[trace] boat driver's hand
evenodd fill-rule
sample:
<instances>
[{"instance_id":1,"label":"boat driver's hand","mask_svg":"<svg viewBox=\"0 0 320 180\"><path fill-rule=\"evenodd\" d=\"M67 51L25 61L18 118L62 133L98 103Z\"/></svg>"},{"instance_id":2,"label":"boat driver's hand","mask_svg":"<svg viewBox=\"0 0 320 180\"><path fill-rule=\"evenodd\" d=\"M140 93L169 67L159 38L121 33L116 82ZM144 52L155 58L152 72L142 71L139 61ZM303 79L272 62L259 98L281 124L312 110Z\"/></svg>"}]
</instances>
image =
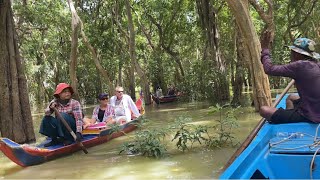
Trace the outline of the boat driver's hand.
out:
<instances>
[{"instance_id":1,"label":"boat driver's hand","mask_svg":"<svg viewBox=\"0 0 320 180\"><path fill-rule=\"evenodd\" d=\"M58 105L57 104L56 102L52 102L49 107L52 111L53 109L54 108Z\"/></svg>"}]
</instances>

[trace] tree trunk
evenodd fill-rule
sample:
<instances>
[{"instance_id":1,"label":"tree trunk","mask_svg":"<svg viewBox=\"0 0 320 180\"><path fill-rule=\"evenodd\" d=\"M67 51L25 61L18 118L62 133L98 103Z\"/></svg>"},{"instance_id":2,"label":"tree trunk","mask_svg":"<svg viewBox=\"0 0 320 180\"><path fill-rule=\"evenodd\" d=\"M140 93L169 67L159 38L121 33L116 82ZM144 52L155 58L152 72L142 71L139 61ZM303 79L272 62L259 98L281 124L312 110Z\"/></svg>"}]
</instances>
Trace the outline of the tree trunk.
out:
<instances>
[{"instance_id":1,"label":"tree trunk","mask_svg":"<svg viewBox=\"0 0 320 180\"><path fill-rule=\"evenodd\" d=\"M229 6L231 11L235 17L237 23L240 29L241 34L244 38L245 52L248 56L249 68L252 79L252 84L254 105L257 112L261 106L265 105L270 106L271 104L271 97L270 88L269 84L268 77L264 72L262 65L260 61L260 55L261 49L259 40L256 31L249 13L248 0L241 0L237 1L231 0L226 0Z\"/></svg>"},{"instance_id":2,"label":"tree trunk","mask_svg":"<svg viewBox=\"0 0 320 180\"><path fill-rule=\"evenodd\" d=\"M126 7L128 19L129 33L129 41L128 39L129 45L129 49L131 60L131 62L133 62L135 68L141 80L141 86L143 89L145 96L145 103L147 104L151 104L150 90L149 83L149 82L146 75L138 63L136 58L135 45L135 35L134 26L132 18L131 8L129 0L126 0Z\"/></svg>"},{"instance_id":3,"label":"tree trunk","mask_svg":"<svg viewBox=\"0 0 320 180\"><path fill-rule=\"evenodd\" d=\"M213 86L213 97L217 97L216 101L217 100L220 102L230 99L229 84L227 78L227 74L225 62L222 56L219 45L219 35L217 19L217 13L213 6L209 0L196 0L198 12L200 18L201 26L206 37L208 46L210 50L208 54L210 58L213 62L213 67L215 70L216 78L212 81L214 81Z\"/></svg>"},{"instance_id":4,"label":"tree trunk","mask_svg":"<svg viewBox=\"0 0 320 180\"><path fill-rule=\"evenodd\" d=\"M77 14L74 6L72 1L70 0L68 0L69 7L72 15L72 25L71 44L70 63L69 71L71 82L71 86L72 86L74 91L73 98L79 100L80 100L77 86L78 82L77 83L76 68L77 63L78 45L78 39L80 27L80 23L79 18Z\"/></svg>"},{"instance_id":5,"label":"tree trunk","mask_svg":"<svg viewBox=\"0 0 320 180\"><path fill-rule=\"evenodd\" d=\"M21 59L19 49L17 43L17 37L14 26L13 17L10 1L0 1L0 70L0 126L1 136L9 138L19 143L23 143L35 141L35 137L28 94L26 80L24 73L24 65Z\"/></svg>"},{"instance_id":6,"label":"tree trunk","mask_svg":"<svg viewBox=\"0 0 320 180\"><path fill-rule=\"evenodd\" d=\"M236 44L237 46L235 47L236 51L236 65L235 72L236 70L233 86L233 98L231 104L236 106L241 105L240 101L242 96L242 91L244 80L244 70L243 66L245 61L246 63L246 54L242 53L244 52L244 43L242 37L241 38L239 31L238 33L239 29L238 27L236 30Z\"/></svg>"}]
</instances>

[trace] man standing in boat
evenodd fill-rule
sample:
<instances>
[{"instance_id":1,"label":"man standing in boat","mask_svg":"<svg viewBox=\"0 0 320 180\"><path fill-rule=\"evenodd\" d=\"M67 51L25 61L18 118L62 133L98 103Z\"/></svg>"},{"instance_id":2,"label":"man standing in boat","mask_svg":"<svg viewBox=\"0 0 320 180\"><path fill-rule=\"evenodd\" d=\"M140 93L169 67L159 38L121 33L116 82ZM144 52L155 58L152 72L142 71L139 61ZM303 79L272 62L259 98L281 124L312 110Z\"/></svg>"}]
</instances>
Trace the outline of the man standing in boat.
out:
<instances>
[{"instance_id":1,"label":"man standing in boat","mask_svg":"<svg viewBox=\"0 0 320 180\"><path fill-rule=\"evenodd\" d=\"M69 85L65 83L58 84L54 93L55 99L51 101L45 111L45 116L42 120L39 132L42 134L51 138L50 142L43 145L46 147L56 145L63 142L65 146L71 144L74 139L68 130L58 118L51 116L55 108L60 112L62 116L66 121L70 128L76 133L76 141L81 141L82 137L82 127L83 123L82 110L80 103L76 100L71 98L73 93L74 93L73 88Z\"/></svg>"},{"instance_id":2,"label":"man standing in boat","mask_svg":"<svg viewBox=\"0 0 320 180\"><path fill-rule=\"evenodd\" d=\"M320 57L320 55L315 52L315 42L307 38L297 38L292 45L287 47L291 50L291 63L284 65L273 65L271 61L270 52L270 46L271 34L267 30L263 35L261 43L262 52L261 55L261 61L263 65L265 73L269 75L278 76L289 77L295 80L295 84L300 97L299 102L295 108L291 109L276 108L267 106L262 106L260 109L260 115L265 118L271 123L275 123L276 124L281 123L310 122L319 123L320 121L320 65L317 61Z\"/></svg>"},{"instance_id":3,"label":"man standing in boat","mask_svg":"<svg viewBox=\"0 0 320 180\"><path fill-rule=\"evenodd\" d=\"M124 91L123 87L119 86L117 86L115 90L115 95L110 98L110 105L114 108L115 116L114 118L116 122L120 124L131 121L132 117L132 113L134 117L139 117L140 115L139 111L136 105L133 101L131 97L123 92Z\"/></svg>"}]
</instances>

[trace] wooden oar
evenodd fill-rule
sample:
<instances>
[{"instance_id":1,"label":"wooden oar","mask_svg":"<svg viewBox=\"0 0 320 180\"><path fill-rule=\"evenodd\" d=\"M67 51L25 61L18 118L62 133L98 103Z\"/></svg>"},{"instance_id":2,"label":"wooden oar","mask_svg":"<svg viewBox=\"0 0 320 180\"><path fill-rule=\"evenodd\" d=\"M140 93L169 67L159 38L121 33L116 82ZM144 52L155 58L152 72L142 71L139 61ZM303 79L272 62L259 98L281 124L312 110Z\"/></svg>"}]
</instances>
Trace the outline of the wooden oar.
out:
<instances>
[{"instance_id":1,"label":"wooden oar","mask_svg":"<svg viewBox=\"0 0 320 180\"><path fill-rule=\"evenodd\" d=\"M66 121L62 116L58 110L54 107L55 108L51 108L55 111L55 113L58 118L64 125L70 133L74 139L78 144L81 148L85 154L88 154L88 151L87 150L82 143L83 142L77 142L76 139L77 139L76 135L70 127Z\"/></svg>"},{"instance_id":2,"label":"wooden oar","mask_svg":"<svg viewBox=\"0 0 320 180\"><path fill-rule=\"evenodd\" d=\"M266 119L264 118L262 118L246 139L237 150L231 157L221 171L224 172L234 161L248 146L257 134L266 121ZM272 106L272 107L276 107L282 99L284 96L295 82L296 81L292 80L291 81L283 91L280 95L279 98L276 99Z\"/></svg>"}]
</instances>

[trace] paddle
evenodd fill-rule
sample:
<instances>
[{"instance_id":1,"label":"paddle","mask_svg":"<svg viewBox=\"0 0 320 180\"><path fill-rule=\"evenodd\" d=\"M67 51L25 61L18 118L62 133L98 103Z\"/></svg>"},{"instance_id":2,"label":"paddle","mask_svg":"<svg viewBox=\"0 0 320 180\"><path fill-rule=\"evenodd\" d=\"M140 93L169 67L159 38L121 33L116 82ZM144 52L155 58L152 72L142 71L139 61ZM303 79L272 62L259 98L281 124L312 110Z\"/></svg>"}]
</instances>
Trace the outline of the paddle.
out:
<instances>
[{"instance_id":1,"label":"paddle","mask_svg":"<svg viewBox=\"0 0 320 180\"><path fill-rule=\"evenodd\" d=\"M266 121L265 117L264 119L263 117L256 126L251 132L246 139L237 150L231 157L223 168L222 171L222 172L226 170L234 161L248 146L257 134ZM276 107L294 83L296 81L292 80L291 81L283 91L280 95L278 99L276 99L274 103L273 102L272 107Z\"/></svg>"},{"instance_id":2,"label":"paddle","mask_svg":"<svg viewBox=\"0 0 320 180\"><path fill-rule=\"evenodd\" d=\"M77 142L76 139L77 138L76 135L70 127L66 121L62 116L58 110L54 107L52 109L54 110L56 115L58 118L64 125L73 137L74 139L78 144L81 148L85 154L88 154L88 151L87 150L82 143L83 142Z\"/></svg>"}]
</instances>

